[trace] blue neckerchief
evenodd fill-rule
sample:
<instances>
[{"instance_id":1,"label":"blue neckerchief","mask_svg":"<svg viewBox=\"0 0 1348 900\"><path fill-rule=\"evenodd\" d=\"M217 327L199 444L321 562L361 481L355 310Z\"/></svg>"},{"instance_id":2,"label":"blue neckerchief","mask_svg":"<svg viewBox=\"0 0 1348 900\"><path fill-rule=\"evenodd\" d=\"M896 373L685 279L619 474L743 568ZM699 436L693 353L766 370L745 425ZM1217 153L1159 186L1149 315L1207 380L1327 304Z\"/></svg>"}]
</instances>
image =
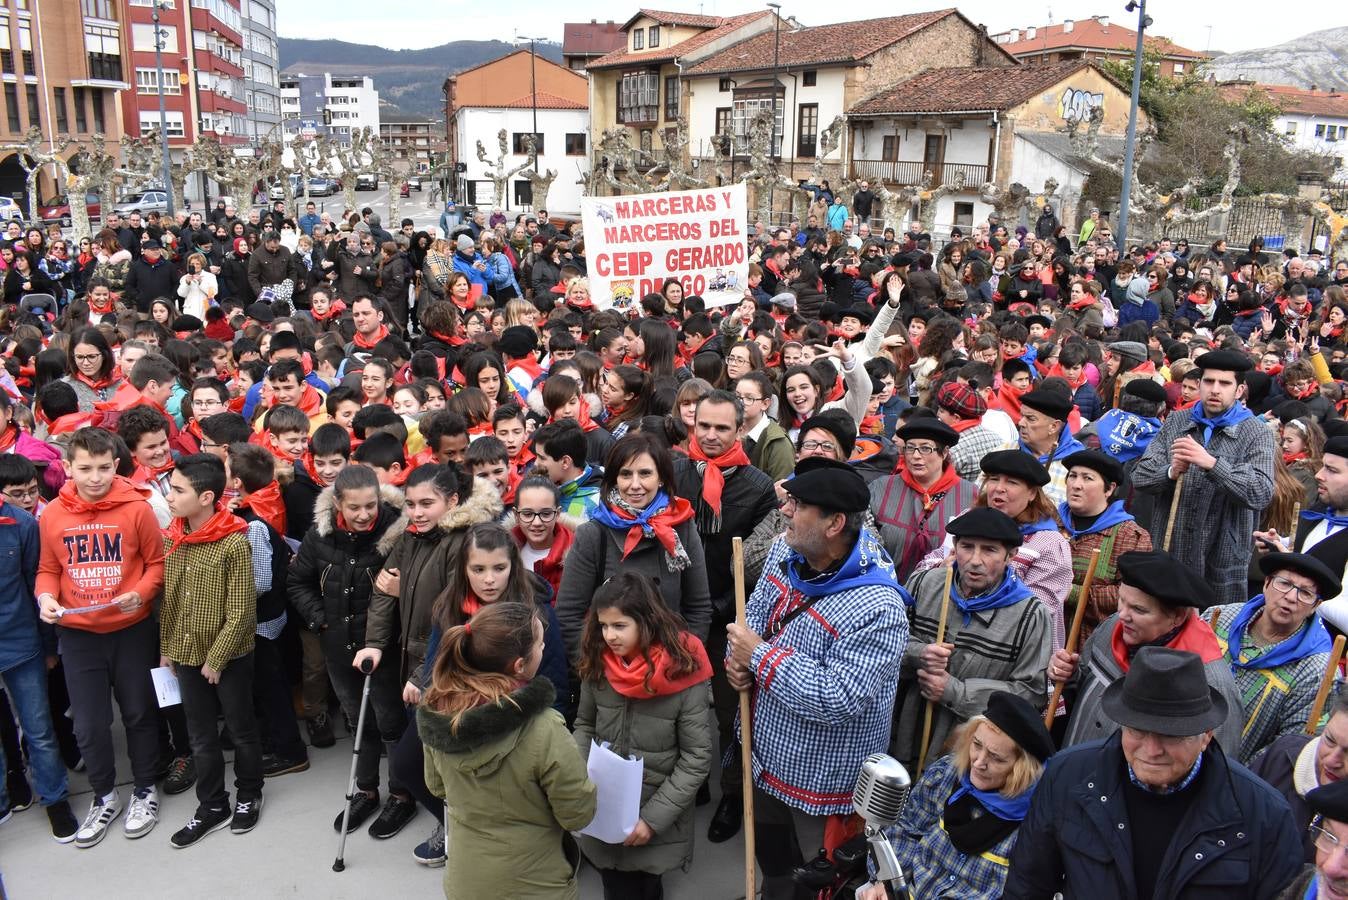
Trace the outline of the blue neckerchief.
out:
<instances>
[{"instance_id":1,"label":"blue neckerchief","mask_svg":"<svg viewBox=\"0 0 1348 900\"><path fill-rule=\"evenodd\" d=\"M990 813L1002 820L1012 822L1022 822L1027 815L1035 788L1033 784L1021 794L1008 798L995 791L983 791L976 788L967 774L960 777L960 786L950 796L948 803L952 803L964 794L971 796Z\"/></svg>"},{"instance_id":2,"label":"blue neckerchief","mask_svg":"<svg viewBox=\"0 0 1348 900\"><path fill-rule=\"evenodd\" d=\"M1249 625L1266 604L1264 594L1258 594L1240 608L1228 631L1227 650L1233 671L1239 669L1259 670L1268 669L1295 662L1317 653L1328 653L1332 647L1332 641L1317 612L1312 615L1298 632L1250 660L1240 661L1244 633Z\"/></svg>"},{"instance_id":3,"label":"blue neckerchief","mask_svg":"<svg viewBox=\"0 0 1348 900\"><path fill-rule=\"evenodd\" d=\"M644 536L649 537L653 536L654 530L649 524L649 519L667 508L670 503L670 498L664 490L660 490L650 504L634 518L628 519L620 517L607 502L602 502L589 514L591 519L625 534L634 526L639 526Z\"/></svg>"},{"instance_id":4,"label":"blue neckerchief","mask_svg":"<svg viewBox=\"0 0 1348 900\"><path fill-rule=\"evenodd\" d=\"M1058 529L1058 524L1051 518L1045 518L1036 522L1026 523L1018 525L1023 538L1028 538L1031 534L1042 531L1054 531Z\"/></svg>"},{"instance_id":5,"label":"blue neckerchief","mask_svg":"<svg viewBox=\"0 0 1348 900\"><path fill-rule=\"evenodd\" d=\"M1134 517L1125 510L1123 501L1119 500L1111 503L1101 515L1097 517L1092 524L1080 530L1075 528L1069 506L1065 501L1059 505L1058 510L1064 526L1072 540L1076 540L1085 535L1101 532L1116 525L1130 521L1134 521Z\"/></svg>"},{"instance_id":6,"label":"blue neckerchief","mask_svg":"<svg viewBox=\"0 0 1348 900\"><path fill-rule=\"evenodd\" d=\"M806 578L801 575L800 569L807 564L803 556L793 550L788 555L784 563L784 569L791 587L805 596L815 597L869 585L891 587L900 591L906 605L913 605L898 582L892 560L875 534L868 529L863 528L849 555L840 567L829 574Z\"/></svg>"},{"instance_id":7,"label":"blue neckerchief","mask_svg":"<svg viewBox=\"0 0 1348 900\"><path fill-rule=\"evenodd\" d=\"M1348 527L1348 516L1344 516L1336 515L1333 510L1327 509L1323 510L1306 510L1302 511L1300 517L1305 520L1312 521L1325 521L1330 528L1341 528Z\"/></svg>"},{"instance_id":8,"label":"blue neckerchief","mask_svg":"<svg viewBox=\"0 0 1348 900\"><path fill-rule=\"evenodd\" d=\"M1233 428L1248 419L1254 418L1254 414L1240 400L1218 416L1209 418L1204 414L1201 402L1195 404L1190 410L1192 421L1203 426L1203 438L1202 443L1206 449L1216 428Z\"/></svg>"},{"instance_id":9,"label":"blue neckerchief","mask_svg":"<svg viewBox=\"0 0 1348 900\"><path fill-rule=\"evenodd\" d=\"M1316 900L1318 894L1318 890L1319 873L1317 871L1312 879L1302 900Z\"/></svg>"},{"instance_id":10,"label":"blue neckerchief","mask_svg":"<svg viewBox=\"0 0 1348 900\"><path fill-rule=\"evenodd\" d=\"M1172 788L1164 791L1159 791L1144 784L1138 780L1130 764L1125 763L1129 779L1134 786L1143 791L1154 795L1163 796L1173 794L1185 789L1196 779L1200 770L1204 754L1200 753L1192 768L1182 781Z\"/></svg>"},{"instance_id":11,"label":"blue neckerchief","mask_svg":"<svg viewBox=\"0 0 1348 900\"><path fill-rule=\"evenodd\" d=\"M1035 453L1025 444L1023 440L1019 442L1019 448L1035 458L1046 467L1053 461L1061 459L1073 453L1086 449L1072 434L1066 423L1064 423L1056 445L1049 453L1042 456Z\"/></svg>"},{"instance_id":12,"label":"blue neckerchief","mask_svg":"<svg viewBox=\"0 0 1348 900\"><path fill-rule=\"evenodd\" d=\"M1161 427L1160 419L1152 417L1145 417L1115 409L1104 413L1095 423L1101 450L1122 463L1132 462L1143 454Z\"/></svg>"},{"instance_id":13,"label":"blue neckerchief","mask_svg":"<svg viewBox=\"0 0 1348 900\"><path fill-rule=\"evenodd\" d=\"M963 614L963 624L968 625L972 613L997 609L1010 606L1034 596L1032 591L1020 581L1009 566L1000 584L989 592L967 599L960 595L958 584L958 571L951 580L950 598Z\"/></svg>"}]
</instances>

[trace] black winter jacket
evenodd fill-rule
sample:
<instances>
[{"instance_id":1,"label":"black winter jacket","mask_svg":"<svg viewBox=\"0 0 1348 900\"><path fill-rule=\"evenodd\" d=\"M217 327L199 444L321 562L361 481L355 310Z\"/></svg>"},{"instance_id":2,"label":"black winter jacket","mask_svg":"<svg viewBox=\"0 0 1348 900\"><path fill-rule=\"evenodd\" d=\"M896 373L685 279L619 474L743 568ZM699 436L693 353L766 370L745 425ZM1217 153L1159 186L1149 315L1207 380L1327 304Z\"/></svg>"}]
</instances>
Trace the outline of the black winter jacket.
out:
<instances>
[{"instance_id":1,"label":"black winter jacket","mask_svg":"<svg viewBox=\"0 0 1348 900\"><path fill-rule=\"evenodd\" d=\"M1028 815L1020 827L1003 895L1004 900L1043 900L1059 892L1063 897L1097 900L1139 900L1134 883L1131 832L1127 819L1123 782L1128 777L1119 733L1106 740L1078 745L1054 755L1036 789ZM1214 741L1205 752L1195 792L1156 879L1155 900L1264 900L1278 895L1300 872L1302 861L1301 841L1286 802L1277 791L1225 756Z\"/></svg>"},{"instance_id":2,"label":"black winter jacket","mask_svg":"<svg viewBox=\"0 0 1348 900\"><path fill-rule=\"evenodd\" d=\"M304 627L323 636L324 652L353 654L366 646L367 613L374 590L374 581L394 543L407 527L406 518L401 514L402 496L396 489L385 487L375 527L369 532L357 533L341 530L336 527L336 506L332 488L327 488L319 495L314 512L314 524L306 534L290 567L288 581L292 603Z\"/></svg>"}]
</instances>

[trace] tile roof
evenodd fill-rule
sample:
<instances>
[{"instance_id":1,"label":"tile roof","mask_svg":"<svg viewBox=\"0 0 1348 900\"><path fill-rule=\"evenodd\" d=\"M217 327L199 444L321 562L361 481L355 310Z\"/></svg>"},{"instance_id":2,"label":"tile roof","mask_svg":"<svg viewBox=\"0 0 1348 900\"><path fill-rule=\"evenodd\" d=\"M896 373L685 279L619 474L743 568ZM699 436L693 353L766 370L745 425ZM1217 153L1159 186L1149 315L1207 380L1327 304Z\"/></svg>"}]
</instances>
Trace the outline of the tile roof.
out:
<instances>
[{"instance_id":1,"label":"tile roof","mask_svg":"<svg viewBox=\"0 0 1348 900\"><path fill-rule=\"evenodd\" d=\"M587 109L587 103L583 103L542 91L538 91L534 94L527 94L514 100L499 104L498 108L534 108L533 98L537 96L537 108L542 109Z\"/></svg>"},{"instance_id":2,"label":"tile roof","mask_svg":"<svg viewBox=\"0 0 1348 900\"><path fill-rule=\"evenodd\" d=\"M643 16L652 19L658 23L664 25L704 28L715 28L724 21L722 17L670 11L655 10L642 8L621 26L624 30L630 27L634 21Z\"/></svg>"},{"instance_id":3,"label":"tile roof","mask_svg":"<svg viewBox=\"0 0 1348 900\"><path fill-rule=\"evenodd\" d=\"M590 70L625 65L649 65L670 62L714 41L726 36L738 28L773 14L768 9L739 15L720 18L713 17L718 24L683 41L662 48L656 51L632 51L625 46L589 63L586 68Z\"/></svg>"},{"instance_id":4,"label":"tile roof","mask_svg":"<svg viewBox=\"0 0 1348 900\"><path fill-rule=\"evenodd\" d=\"M1084 173L1089 171L1091 164L1077 156L1067 135L1061 132L1018 132L1015 137L1019 140L1024 140L1050 155L1073 165ZM1107 160L1121 161L1124 157L1125 141L1122 137L1101 134L1097 136L1097 154ZM1154 157L1157 151L1154 145L1148 152Z\"/></svg>"},{"instance_id":5,"label":"tile roof","mask_svg":"<svg viewBox=\"0 0 1348 900\"><path fill-rule=\"evenodd\" d=\"M847 22L790 30L783 28L779 35L770 30L737 43L716 53L686 70L684 74L688 76L771 68L776 50L781 68L857 62L893 43L957 12L954 8L869 20Z\"/></svg>"},{"instance_id":6,"label":"tile roof","mask_svg":"<svg viewBox=\"0 0 1348 900\"><path fill-rule=\"evenodd\" d=\"M1032 65L1005 67L963 67L930 69L860 101L848 111L849 115L874 115L920 113L953 113L1010 109L1084 68L1093 66L1089 61L1075 60L1047 65Z\"/></svg>"},{"instance_id":7,"label":"tile roof","mask_svg":"<svg viewBox=\"0 0 1348 900\"><path fill-rule=\"evenodd\" d=\"M564 23L562 50L563 56L599 56L624 46L626 38L621 25L610 21L603 23L593 21L586 23Z\"/></svg>"},{"instance_id":8,"label":"tile roof","mask_svg":"<svg viewBox=\"0 0 1348 900\"><path fill-rule=\"evenodd\" d=\"M1287 114L1348 119L1348 93L1336 91L1311 90L1285 85L1261 84L1239 81L1225 83L1219 86L1220 93L1229 100L1241 100L1251 91L1262 91Z\"/></svg>"},{"instance_id":9,"label":"tile roof","mask_svg":"<svg viewBox=\"0 0 1348 900\"><path fill-rule=\"evenodd\" d=\"M1037 27L1033 38L1025 39L1026 29L1016 29L1022 39L1014 42L1004 42L999 45L1017 57L1070 48L1134 52L1137 32L1124 26L1095 18L1073 21L1069 32L1067 23ZM1206 59L1206 54L1184 48L1163 36L1153 35L1146 38L1146 47L1168 57L1181 57L1187 59ZM992 37L999 39L1014 32L1005 32Z\"/></svg>"}]
</instances>

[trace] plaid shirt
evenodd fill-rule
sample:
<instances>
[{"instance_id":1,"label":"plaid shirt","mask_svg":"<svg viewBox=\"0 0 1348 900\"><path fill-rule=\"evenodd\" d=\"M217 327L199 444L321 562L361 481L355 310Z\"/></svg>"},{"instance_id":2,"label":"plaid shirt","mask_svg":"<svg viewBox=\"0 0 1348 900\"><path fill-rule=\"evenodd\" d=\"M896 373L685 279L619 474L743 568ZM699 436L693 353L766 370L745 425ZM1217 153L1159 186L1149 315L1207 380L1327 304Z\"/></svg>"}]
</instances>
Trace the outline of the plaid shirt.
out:
<instances>
[{"instance_id":1,"label":"plaid shirt","mask_svg":"<svg viewBox=\"0 0 1348 900\"><path fill-rule=\"evenodd\" d=\"M180 664L198 667L205 664L218 671L223 670L230 661L250 653L254 648L257 594L253 576L250 546L243 533L235 533L217 541L200 544L182 544L165 558L165 584L159 612L162 654Z\"/></svg>"},{"instance_id":2,"label":"plaid shirt","mask_svg":"<svg viewBox=\"0 0 1348 900\"><path fill-rule=\"evenodd\" d=\"M897 825L885 829L885 834L894 847L913 896L922 900L997 900L1001 897L1009 869L1009 859L1018 834L1014 831L987 851L976 855L967 855L954 847L945 828L943 817L946 802L960 784L951 756L944 756L931 764L914 788Z\"/></svg>"},{"instance_id":3,"label":"plaid shirt","mask_svg":"<svg viewBox=\"0 0 1348 900\"><path fill-rule=\"evenodd\" d=\"M1254 417L1232 427L1216 428L1207 449L1218 461L1208 472L1191 465L1186 472L1170 550L1174 557L1203 575L1216 593L1220 603L1240 603L1248 599L1248 571L1252 548L1251 534L1259 525L1259 518L1273 497L1274 434L1261 417ZM1134 488L1155 495L1150 523L1144 523L1150 531L1153 546L1162 547L1175 483L1168 475L1172 444L1185 434L1202 443L1202 427L1193 421L1189 409L1170 414L1132 472Z\"/></svg>"},{"instance_id":4,"label":"plaid shirt","mask_svg":"<svg viewBox=\"0 0 1348 900\"><path fill-rule=\"evenodd\" d=\"M959 476L970 483L979 484L983 476L980 464L983 457L989 453L1008 448L1000 435L987 425L979 424L960 433L958 442L950 450L950 458Z\"/></svg>"},{"instance_id":5,"label":"plaid shirt","mask_svg":"<svg viewBox=\"0 0 1348 900\"><path fill-rule=\"evenodd\" d=\"M908 623L896 580L893 587L865 585L822 597L806 613L795 616L774 638L755 647L750 664L755 683L752 718L754 784L794 808L811 815L852 813L852 793L860 767L868 755L884 751L889 738L899 665L908 637ZM773 543L747 608L747 627L759 635L808 599L791 587L784 571L789 550L783 537ZM878 564L893 567L886 556Z\"/></svg>"},{"instance_id":6,"label":"plaid shirt","mask_svg":"<svg viewBox=\"0 0 1348 900\"><path fill-rule=\"evenodd\" d=\"M1238 760L1245 765L1278 737L1303 732L1328 661L1329 653L1316 653L1292 663L1269 669L1231 668L1240 697L1244 719ZM1231 626L1243 604L1221 605L1215 633L1222 649L1229 654L1228 639ZM1260 648L1254 641L1251 628L1247 628L1242 640L1241 659L1248 660L1269 648ZM1317 731L1324 725L1328 715L1322 715ZM1210 623L1212 612L1210 608L1204 615Z\"/></svg>"}]
</instances>

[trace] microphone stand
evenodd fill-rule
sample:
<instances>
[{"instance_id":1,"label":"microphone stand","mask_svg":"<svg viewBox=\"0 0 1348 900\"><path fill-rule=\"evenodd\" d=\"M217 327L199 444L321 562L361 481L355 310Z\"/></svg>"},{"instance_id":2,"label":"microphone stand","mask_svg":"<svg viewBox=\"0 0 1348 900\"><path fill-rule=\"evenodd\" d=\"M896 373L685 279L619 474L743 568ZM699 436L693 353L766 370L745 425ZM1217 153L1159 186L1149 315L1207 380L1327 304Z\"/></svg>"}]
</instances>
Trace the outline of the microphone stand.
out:
<instances>
[{"instance_id":1,"label":"microphone stand","mask_svg":"<svg viewBox=\"0 0 1348 900\"><path fill-rule=\"evenodd\" d=\"M912 900L899 860L892 845L880 829L867 822L864 831L867 841L869 855L875 864L876 872L873 882L885 884L889 896L895 900Z\"/></svg>"}]
</instances>

